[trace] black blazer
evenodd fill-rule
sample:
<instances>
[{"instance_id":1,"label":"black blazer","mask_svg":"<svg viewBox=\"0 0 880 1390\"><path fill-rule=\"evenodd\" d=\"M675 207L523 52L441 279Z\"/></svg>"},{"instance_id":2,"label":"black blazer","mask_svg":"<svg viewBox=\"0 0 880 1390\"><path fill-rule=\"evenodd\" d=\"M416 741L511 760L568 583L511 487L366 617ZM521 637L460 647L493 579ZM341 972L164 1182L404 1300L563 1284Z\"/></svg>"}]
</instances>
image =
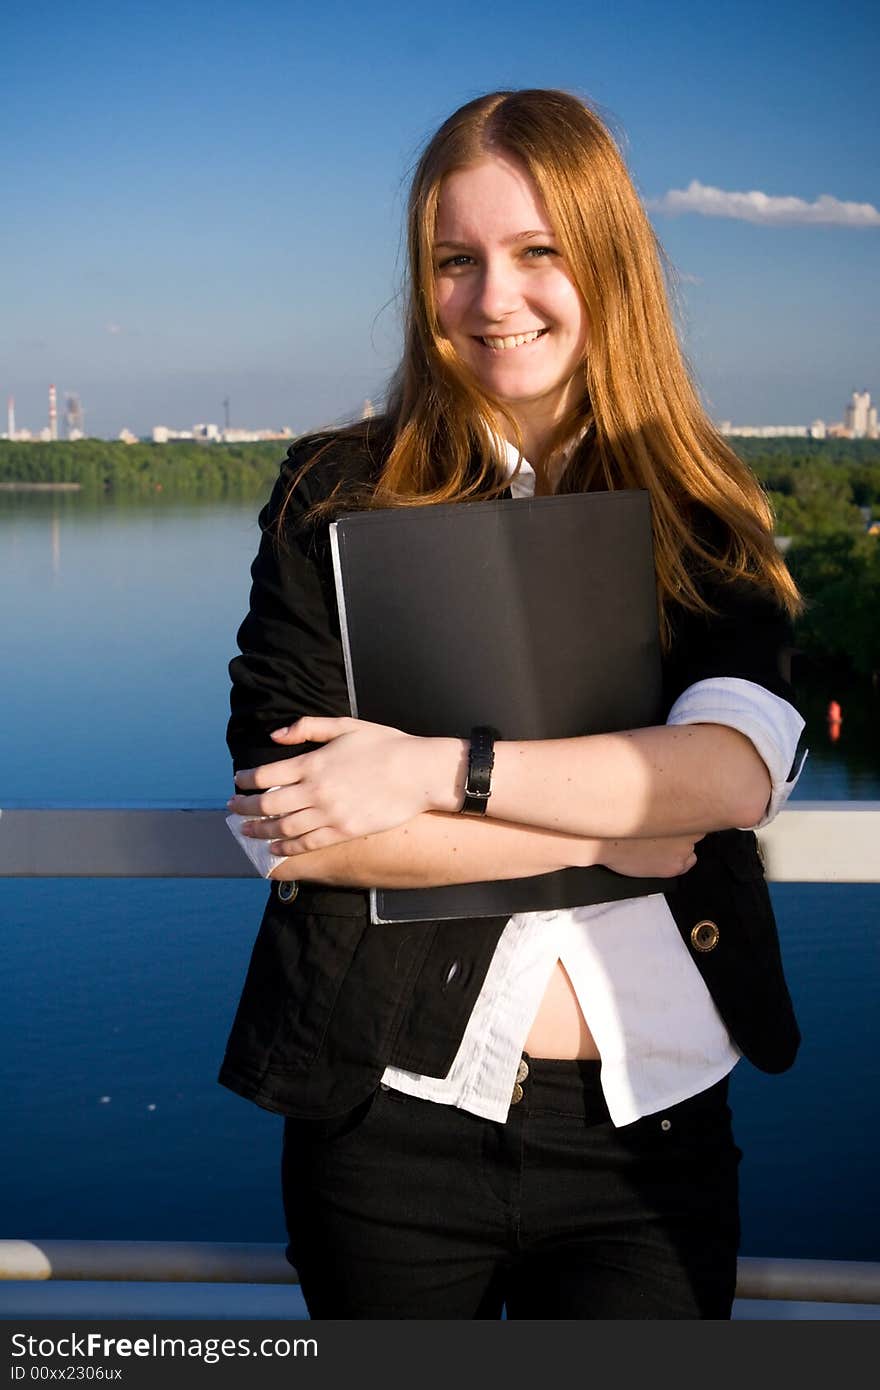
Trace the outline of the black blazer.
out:
<instances>
[{"instance_id":1,"label":"black blazer","mask_svg":"<svg viewBox=\"0 0 880 1390\"><path fill-rule=\"evenodd\" d=\"M296 1116L329 1116L352 1107L374 1090L387 1064L442 1078L450 1068L507 918L371 925L366 891L302 884L272 883L218 1078L222 1084L271 1111ZM235 770L289 757L293 751L271 743L269 732L305 713L345 716L349 710L327 524L298 526L303 513L341 479L360 480L374 476L378 461L359 442L340 436L300 483L285 515L283 544L275 536L277 515L298 467L315 451L315 440L292 444L269 501L260 514L261 544L253 565L250 610L238 632L239 655L231 661L231 714L226 735ZM774 916L753 832L731 830L707 835L696 847L698 863L686 875L670 881L664 895L681 934L737 1046L757 1067L778 1072L792 1065L800 1037L783 971ZM664 661L664 716L681 692L698 680L718 675L743 677L791 700L786 665L791 636L787 617L751 585L715 585L707 576L703 588L719 615L709 618L675 609L671 649Z\"/></svg>"}]
</instances>

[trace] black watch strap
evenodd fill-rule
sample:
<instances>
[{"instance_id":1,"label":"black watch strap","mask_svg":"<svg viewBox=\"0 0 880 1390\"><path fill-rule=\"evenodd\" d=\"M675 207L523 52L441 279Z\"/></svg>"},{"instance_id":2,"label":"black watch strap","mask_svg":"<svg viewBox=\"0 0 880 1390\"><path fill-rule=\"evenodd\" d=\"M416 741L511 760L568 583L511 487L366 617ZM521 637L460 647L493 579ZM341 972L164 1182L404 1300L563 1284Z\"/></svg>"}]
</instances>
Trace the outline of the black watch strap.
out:
<instances>
[{"instance_id":1,"label":"black watch strap","mask_svg":"<svg viewBox=\"0 0 880 1390\"><path fill-rule=\"evenodd\" d=\"M494 740L499 736L497 730L486 726L476 726L471 732L467 774L463 803L460 809L461 813L486 814L488 800L491 794L491 775L494 762Z\"/></svg>"}]
</instances>

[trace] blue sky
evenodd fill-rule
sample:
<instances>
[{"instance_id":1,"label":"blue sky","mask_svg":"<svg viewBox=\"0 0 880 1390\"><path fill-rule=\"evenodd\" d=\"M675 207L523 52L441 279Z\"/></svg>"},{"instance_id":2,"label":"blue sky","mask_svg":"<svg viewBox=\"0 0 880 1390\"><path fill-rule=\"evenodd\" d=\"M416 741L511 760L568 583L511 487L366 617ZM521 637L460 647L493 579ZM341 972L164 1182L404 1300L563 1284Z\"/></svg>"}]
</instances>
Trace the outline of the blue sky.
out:
<instances>
[{"instance_id":1,"label":"blue sky","mask_svg":"<svg viewBox=\"0 0 880 1390\"><path fill-rule=\"evenodd\" d=\"M310 428L360 411L364 398L379 399L399 348L400 227L407 172L423 142L452 109L481 92L509 86L554 86L578 92L596 104L622 139L631 172L682 281L682 337L712 416L746 424L839 420L850 391L865 388L880 400L878 312L880 201L877 83L880 25L874 4L742 3L729 7L622 0L618 4L446 1L442 4L211 0L60 4L12 2L4 11L0 128L2 160L0 396L15 395L17 423L37 430L45 423L47 383L81 394L88 431L103 435L221 420L226 396L232 425Z\"/></svg>"}]
</instances>

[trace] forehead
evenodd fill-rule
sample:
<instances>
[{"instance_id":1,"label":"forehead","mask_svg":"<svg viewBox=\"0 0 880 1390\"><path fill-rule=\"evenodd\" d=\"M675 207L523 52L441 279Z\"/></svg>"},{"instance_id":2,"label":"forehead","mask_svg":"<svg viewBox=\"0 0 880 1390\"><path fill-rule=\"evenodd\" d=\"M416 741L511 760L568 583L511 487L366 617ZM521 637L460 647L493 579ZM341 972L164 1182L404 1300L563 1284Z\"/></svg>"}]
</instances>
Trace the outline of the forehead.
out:
<instances>
[{"instance_id":1,"label":"forehead","mask_svg":"<svg viewBox=\"0 0 880 1390\"><path fill-rule=\"evenodd\" d=\"M506 155L491 155L478 163L454 171L444 177L440 187L435 240L474 241L503 239L527 230L552 232L552 225L538 189L524 165Z\"/></svg>"}]
</instances>

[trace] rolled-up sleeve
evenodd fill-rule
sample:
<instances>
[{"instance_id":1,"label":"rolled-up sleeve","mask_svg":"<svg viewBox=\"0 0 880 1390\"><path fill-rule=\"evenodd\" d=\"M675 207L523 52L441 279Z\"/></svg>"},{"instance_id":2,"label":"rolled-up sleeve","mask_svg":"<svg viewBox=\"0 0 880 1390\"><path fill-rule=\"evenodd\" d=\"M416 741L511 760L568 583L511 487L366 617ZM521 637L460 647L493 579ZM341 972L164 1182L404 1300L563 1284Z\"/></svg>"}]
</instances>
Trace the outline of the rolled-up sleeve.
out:
<instances>
[{"instance_id":1,"label":"rolled-up sleeve","mask_svg":"<svg viewBox=\"0 0 880 1390\"><path fill-rule=\"evenodd\" d=\"M771 781L771 795L760 822L740 829L758 829L771 822L787 800L799 778L807 753L803 740L805 721L791 703L756 683L742 678L719 676L698 681L684 690L674 703L667 718L667 725L710 723L734 728L749 739L765 764Z\"/></svg>"}]
</instances>

